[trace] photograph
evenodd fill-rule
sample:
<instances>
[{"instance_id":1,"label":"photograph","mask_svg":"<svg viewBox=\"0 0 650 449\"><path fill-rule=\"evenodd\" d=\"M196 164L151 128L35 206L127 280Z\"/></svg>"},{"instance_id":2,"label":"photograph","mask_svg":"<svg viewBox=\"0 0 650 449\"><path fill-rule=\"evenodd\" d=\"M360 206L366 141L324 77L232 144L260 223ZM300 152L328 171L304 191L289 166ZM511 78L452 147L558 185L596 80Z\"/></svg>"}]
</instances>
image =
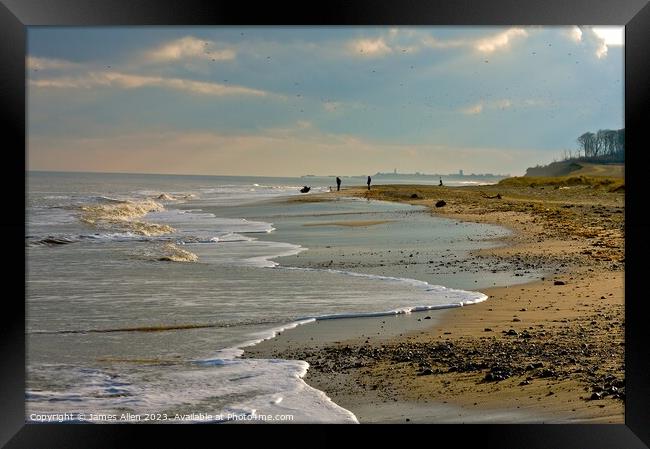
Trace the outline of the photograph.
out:
<instances>
[{"instance_id":1,"label":"photograph","mask_svg":"<svg viewBox=\"0 0 650 449\"><path fill-rule=\"evenodd\" d=\"M3 277L8 280L0 330L1 448L133 447L142 435L149 445L210 441L298 441L340 444L339 430L363 440L393 435L394 425L409 425L407 442L452 441L461 448L650 448L647 303L643 286L650 243L648 239L645 133L650 93L649 0L445 1L336 0L323 4L202 2L198 0L0 0L0 118L3 126L5 214L0 222L8 249ZM253 434L232 424L263 424Z\"/></svg>"},{"instance_id":2,"label":"photograph","mask_svg":"<svg viewBox=\"0 0 650 449\"><path fill-rule=\"evenodd\" d=\"M169 26L30 26L26 28L25 275L25 422L35 424L358 423L425 424L622 424L626 423L625 254L625 26L540 26Z\"/></svg>"}]
</instances>

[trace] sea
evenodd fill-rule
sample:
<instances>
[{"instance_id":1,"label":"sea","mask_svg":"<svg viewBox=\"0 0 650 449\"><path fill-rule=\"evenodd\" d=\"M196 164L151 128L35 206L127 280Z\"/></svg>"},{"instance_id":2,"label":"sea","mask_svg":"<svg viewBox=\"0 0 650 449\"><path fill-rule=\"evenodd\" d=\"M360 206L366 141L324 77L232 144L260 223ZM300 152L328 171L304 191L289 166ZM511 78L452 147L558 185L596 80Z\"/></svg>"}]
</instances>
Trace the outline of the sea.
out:
<instances>
[{"instance_id":1,"label":"sea","mask_svg":"<svg viewBox=\"0 0 650 449\"><path fill-rule=\"evenodd\" d=\"M357 423L356 416L301 380L310 366L299 360L241 358L245 348L274 337L279 332L319 320L398 314L470 305L488 299L479 288L514 281L514 273L506 272L492 282L493 272L450 273L414 271L412 276L383 273L383 265L337 268L307 260L335 259L351 252L394 251L440 254L449 257L467 257L473 249L494 246L511 231L497 226L459 222L429 215L424 208L402 204L343 197L334 201L300 202L286 200L330 190L335 178L291 178L28 172L26 207L26 421L31 422L242 422L264 419L288 422ZM380 222L371 226L322 226L326 223L358 220ZM307 183L312 189L305 195L298 190Z\"/></svg>"}]
</instances>

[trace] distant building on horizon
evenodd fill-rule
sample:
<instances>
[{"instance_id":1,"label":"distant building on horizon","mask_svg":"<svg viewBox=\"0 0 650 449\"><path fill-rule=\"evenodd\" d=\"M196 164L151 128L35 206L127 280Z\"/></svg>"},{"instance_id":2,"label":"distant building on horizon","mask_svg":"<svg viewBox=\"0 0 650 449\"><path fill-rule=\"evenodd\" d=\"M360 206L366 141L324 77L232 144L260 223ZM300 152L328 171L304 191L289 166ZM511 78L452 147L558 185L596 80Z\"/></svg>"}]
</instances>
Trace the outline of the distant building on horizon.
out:
<instances>
[{"instance_id":1,"label":"distant building on horizon","mask_svg":"<svg viewBox=\"0 0 650 449\"><path fill-rule=\"evenodd\" d=\"M459 176L462 177L464 176L463 171L461 168L459 171Z\"/></svg>"}]
</instances>

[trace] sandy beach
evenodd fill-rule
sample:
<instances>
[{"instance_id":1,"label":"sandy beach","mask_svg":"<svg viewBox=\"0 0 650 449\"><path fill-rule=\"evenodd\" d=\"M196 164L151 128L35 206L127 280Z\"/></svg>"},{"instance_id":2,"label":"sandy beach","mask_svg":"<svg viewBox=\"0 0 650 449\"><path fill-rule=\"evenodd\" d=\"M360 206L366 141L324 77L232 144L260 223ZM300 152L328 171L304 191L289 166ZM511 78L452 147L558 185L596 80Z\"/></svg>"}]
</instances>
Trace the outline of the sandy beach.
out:
<instances>
[{"instance_id":1,"label":"sandy beach","mask_svg":"<svg viewBox=\"0 0 650 449\"><path fill-rule=\"evenodd\" d=\"M305 360L311 364L304 381L323 391L339 405L353 412L361 422L417 423L422 422L471 422L624 423L624 189L620 184L585 178L572 181L528 182L466 187L396 185L346 189L336 192L300 197L293 201L328 201L341 196L405 202L430 208L431 213L458 220L502 225L514 231L510 237L500 239L500 246L473 252L474 261L484 267L506 264L516 271L541 273L535 281L479 289L490 298L479 304L452 309L388 317L362 318L321 321L293 329L247 350L245 356ZM321 223L317 226L373 226L375 222L344 224L343 220ZM309 265L308 254L301 263ZM441 199L447 204L435 207Z\"/></svg>"}]
</instances>

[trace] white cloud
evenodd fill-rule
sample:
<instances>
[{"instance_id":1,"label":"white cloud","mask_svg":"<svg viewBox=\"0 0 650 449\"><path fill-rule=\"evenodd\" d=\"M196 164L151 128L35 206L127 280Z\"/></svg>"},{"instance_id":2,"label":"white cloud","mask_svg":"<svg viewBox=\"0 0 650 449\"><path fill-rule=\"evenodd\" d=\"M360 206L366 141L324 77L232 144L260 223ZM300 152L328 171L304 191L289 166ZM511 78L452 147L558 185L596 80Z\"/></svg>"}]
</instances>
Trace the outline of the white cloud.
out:
<instances>
[{"instance_id":1,"label":"white cloud","mask_svg":"<svg viewBox=\"0 0 650 449\"><path fill-rule=\"evenodd\" d=\"M607 46L624 46L624 27L606 26L604 27L592 27L593 32L600 38L602 39Z\"/></svg>"},{"instance_id":2,"label":"white cloud","mask_svg":"<svg viewBox=\"0 0 650 449\"><path fill-rule=\"evenodd\" d=\"M608 51L608 47L606 43L603 41L597 48L595 53L597 57L597 58L601 59L607 56Z\"/></svg>"},{"instance_id":3,"label":"white cloud","mask_svg":"<svg viewBox=\"0 0 650 449\"><path fill-rule=\"evenodd\" d=\"M379 57L392 54L397 55L404 53L414 53L424 49L441 50L459 48L469 48L482 53L491 53L509 49L513 42L519 39L528 37L529 33L524 28L514 27L480 38L466 38L440 39L431 35L429 31L397 28L391 28L377 38L365 38L349 41L346 46L347 54L355 56Z\"/></svg>"},{"instance_id":4,"label":"white cloud","mask_svg":"<svg viewBox=\"0 0 650 449\"><path fill-rule=\"evenodd\" d=\"M65 88L72 89L102 87L112 87L128 89L147 87L157 87L189 92L199 94L216 96L233 95L265 96L270 94L265 91L239 86L190 80L178 78L166 78L155 76L132 75L116 72L108 71L106 72L89 72L84 75L76 77L65 77L38 79L30 79L30 85L42 88Z\"/></svg>"},{"instance_id":5,"label":"white cloud","mask_svg":"<svg viewBox=\"0 0 650 449\"><path fill-rule=\"evenodd\" d=\"M573 26L568 30L567 34L569 38L575 42L580 42L582 39L583 32L582 32L581 28L577 26Z\"/></svg>"},{"instance_id":6,"label":"white cloud","mask_svg":"<svg viewBox=\"0 0 650 449\"><path fill-rule=\"evenodd\" d=\"M624 46L624 27L592 27L591 30L599 41L599 43L595 53L597 58L601 59L607 56L609 46Z\"/></svg>"},{"instance_id":7,"label":"white cloud","mask_svg":"<svg viewBox=\"0 0 650 449\"><path fill-rule=\"evenodd\" d=\"M59 70L74 68L78 67L79 64L64 60L58 59L36 57L32 56L28 56L26 59L26 66L27 68L35 71L52 69Z\"/></svg>"},{"instance_id":8,"label":"white cloud","mask_svg":"<svg viewBox=\"0 0 650 449\"><path fill-rule=\"evenodd\" d=\"M463 114L470 115L477 115L483 112L483 103L477 103L477 104L469 106L465 108L462 108L461 111Z\"/></svg>"},{"instance_id":9,"label":"white cloud","mask_svg":"<svg viewBox=\"0 0 650 449\"><path fill-rule=\"evenodd\" d=\"M547 107L550 105L550 101L548 99L530 98L529 99L525 99L521 104L522 106L529 107Z\"/></svg>"},{"instance_id":10,"label":"white cloud","mask_svg":"<svg viewBox=\"0 0 650 449\"><path fill-rule=\"evenodd\" d=\"M466 115L476 115L487 111L504 110L514 108L545 108L549 106L549 100L531 98L527 99L514 99L505 98L489 101L482 100L475 104L470 105L460 109L459 112L460 112Z\"/></svg>"},{"instance_id":11,"label":"white cloud","mask_svg":"<svg viewBox=\"0 0 650 449\"><path fill-rule=\"evenodd\" d=\"M383 38L378 38L376 39L360 39L354 40L348 43L348 48L350 52L354 54L375 57L383 56L393 52L393 49L387 44Z\"/></svg>"},{"instance_id":12,"label":"white cloud","mask_svg":"<svg viewBox=\"0 0 650 449\"><path fill-rule=\"evenodd\" d=\"M590 27L582 26L583 27L574 26L567 32L567 36L577 44L581 44L591 46L597 58L601 59L606 57L610 46L624 46L624 27L616 26Z\"/></svg>"},{"instance_id":13,"label":"white cloud","mask_svg":"<svg viewBox=\"0 0 650 449\"><path fill-rule=\"evenodd\" d=\"M469 44L469 41L460 39L447 40L443 40L437 39L431 36L426 36L422 38L421 42L424 47L436 49L440 49L455 48L465 46Z\"/></svg>"},{"instance_id":14,"label":"white cloud","mask_svg":"<svg viewBox=\"0 0 650 449\"><path fill-rule=\"evenodd\" d=\"M496 106L500 109L506 109L511 107L512 105L512 101L508 99L501 99L503 100L499 100L496 102Z\"/></svg>"},{"instance_id":15,"label":"white cloud","mask_svg":"<svg viewBox=\"0 0 650 449\"><path fill-rule=\"evenodd\" d=\"M491 53L497 50L506 49L511 45L512 41L518 38L527 37L529 32L522 28L511 28L491 36L476 40L474 44L474 48L479 51L485 53Z\"/></svg>"},{"instance_id":16,"label":"white cloud","mask_svg":"<svg viewBox=\"0 0 650 449\"><path fill-rule=\"evenodd\" d=\"M327 101L323 103L323 107L326 111L330 112L334 112L338 110L342 105L342 103L341 102L331 101Z\"/></svg>"},{"instance_id":17,"label":"white cloud","mask_svg":"<svg viewBox=\"0 0 650 449\"><path fill-rule=\"evenodd\" d=\"M201 40L191 36L187 36L164 44L157 48L146 53L146 59L153 62L169 62L190 59L198 59L219 61L230 60L236 58L236 52L231 49L214 49L215 44L213 41Z\"/></svg>"}]
</instances>

